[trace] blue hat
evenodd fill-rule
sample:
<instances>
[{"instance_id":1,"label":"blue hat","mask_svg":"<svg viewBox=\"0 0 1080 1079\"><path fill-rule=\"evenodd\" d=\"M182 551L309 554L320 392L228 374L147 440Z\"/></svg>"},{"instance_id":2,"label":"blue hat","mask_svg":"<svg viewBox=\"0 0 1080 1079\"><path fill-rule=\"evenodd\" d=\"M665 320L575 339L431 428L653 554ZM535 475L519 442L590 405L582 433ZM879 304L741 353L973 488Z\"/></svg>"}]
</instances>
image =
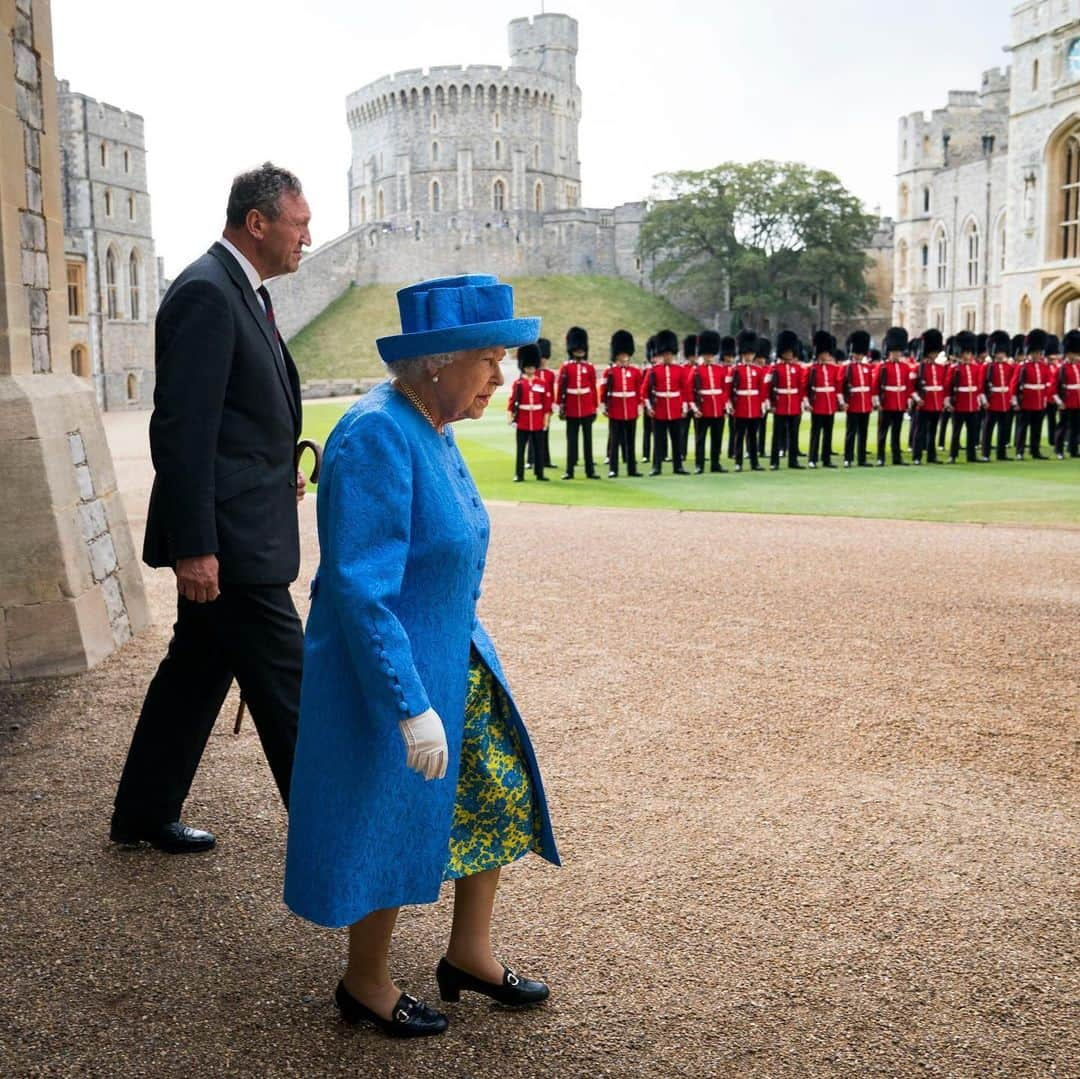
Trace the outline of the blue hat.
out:
<instances>
[{"instance_id":1,"label":"blue hat","mask_svg":"<svg viewBox=\"0 0 1080 1079\"><path fill-rule=\"evenodd\" d=\"M401 334L377 339L377 346L384 363L435 354L497 346L509 348L536 343L539 336L540 318L515 318L513 312L513 289L492 275L469 274L455 277L437 278L406 287L397 293L402 330Z\"/></svg>"}]
</instances>

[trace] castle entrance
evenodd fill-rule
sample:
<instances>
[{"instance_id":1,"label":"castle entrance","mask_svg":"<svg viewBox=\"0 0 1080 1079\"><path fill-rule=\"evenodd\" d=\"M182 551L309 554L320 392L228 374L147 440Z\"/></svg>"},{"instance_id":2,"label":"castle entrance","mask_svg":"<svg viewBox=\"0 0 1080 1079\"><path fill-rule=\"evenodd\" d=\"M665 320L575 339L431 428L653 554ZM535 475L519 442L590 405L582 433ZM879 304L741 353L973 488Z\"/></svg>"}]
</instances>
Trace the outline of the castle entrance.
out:
<instances>
[{"instance_id":1,"label":"castle entrance","mask_svg":"<svg viewBox=\"0 0 1080 1079\"><path fill-rule=\"evenodd\" d=\"M1070 329L1080 328L1080 281L1069 280L1059 283L1052 288L1043 300L1041 325L1049 332L1061 337Z\"/></svg>"}]
</instances>

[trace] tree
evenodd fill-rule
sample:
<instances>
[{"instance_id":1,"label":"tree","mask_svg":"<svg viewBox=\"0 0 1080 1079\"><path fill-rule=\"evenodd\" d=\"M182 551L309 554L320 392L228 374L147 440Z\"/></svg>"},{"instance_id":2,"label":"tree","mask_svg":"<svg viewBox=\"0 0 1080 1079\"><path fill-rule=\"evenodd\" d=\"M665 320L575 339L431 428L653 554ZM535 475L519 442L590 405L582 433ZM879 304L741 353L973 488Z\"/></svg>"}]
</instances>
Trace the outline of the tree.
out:
<instances>
[{"instance_id":1,"label":"tree","mask_svg":"<svg viewBox=\"0 0 1080 1079\"><path fill-rule=\"evenodd\" d=\"M706 171L666 173L656 177L654 195L639 238L640 255L653 259L653 280L710 298L717 308L729 307L742 325L759 328L767 317L778 323L807 322L818 328L828 328L832 313L849 317L866 312L872 296L864 275L869 261L864 253L877 223L833 174L797 163L760 161L748 164L727 163Z\"/></svg>"}]
</instances>

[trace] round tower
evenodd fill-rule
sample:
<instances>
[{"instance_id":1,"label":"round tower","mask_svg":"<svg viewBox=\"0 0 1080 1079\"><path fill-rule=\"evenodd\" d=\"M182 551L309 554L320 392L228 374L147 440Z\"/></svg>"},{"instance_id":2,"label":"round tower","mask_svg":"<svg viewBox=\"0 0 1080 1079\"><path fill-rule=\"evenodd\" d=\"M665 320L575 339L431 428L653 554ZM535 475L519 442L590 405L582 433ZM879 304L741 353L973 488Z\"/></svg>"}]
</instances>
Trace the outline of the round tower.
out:
<instances>
[{"instance_id":1,"label":"round tower","mask_svg":"<svg viewBox=\"0 0 1080 1079\"><path fill-rule=\"evenodd\" d=\"M525 17L512 20L509 24L508 35L512 66L530 68L549 74L567 84L571 90L576 90L576 57L578 49L578 23L571 17L560 14L542 14L529 18Z\"/></svg>"}]
</instances>

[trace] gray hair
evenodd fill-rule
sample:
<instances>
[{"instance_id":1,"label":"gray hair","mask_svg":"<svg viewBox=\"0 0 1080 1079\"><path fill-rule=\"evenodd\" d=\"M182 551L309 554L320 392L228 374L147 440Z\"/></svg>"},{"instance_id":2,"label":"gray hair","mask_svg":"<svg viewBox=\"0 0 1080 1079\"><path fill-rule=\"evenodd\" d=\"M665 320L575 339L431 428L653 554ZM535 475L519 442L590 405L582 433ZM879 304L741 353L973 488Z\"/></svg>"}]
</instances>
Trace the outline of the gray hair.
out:
<instances>
[{"instance_id":1,"label":"gray hair","mask_svg":"<svg viewBox=\"0 0 1080 1079\"><path fill-rule=\"evenodd\" d=\"M256 168L239 175L233 180L227 206L226 219L228 227L237 228L242 227L249 212L254 209L270 220L276 220L280 214L280 198L287 193L297 196L303 194L300 182L294 174L268 161Z\"/></svg>"},{"instance_id":2,"label":"gray hair","mask_svg":"<svg viewBox=\"0 0 1080 1079\"><path fill-rule=\"evenodd\" d=\"M449 352L417 357L388 362L386 366L391 377L403 379L408 382L414 382L426 375L435 375L438 370L454 362L461 353L457 352Z\"/></svg>"}]
</instances>

